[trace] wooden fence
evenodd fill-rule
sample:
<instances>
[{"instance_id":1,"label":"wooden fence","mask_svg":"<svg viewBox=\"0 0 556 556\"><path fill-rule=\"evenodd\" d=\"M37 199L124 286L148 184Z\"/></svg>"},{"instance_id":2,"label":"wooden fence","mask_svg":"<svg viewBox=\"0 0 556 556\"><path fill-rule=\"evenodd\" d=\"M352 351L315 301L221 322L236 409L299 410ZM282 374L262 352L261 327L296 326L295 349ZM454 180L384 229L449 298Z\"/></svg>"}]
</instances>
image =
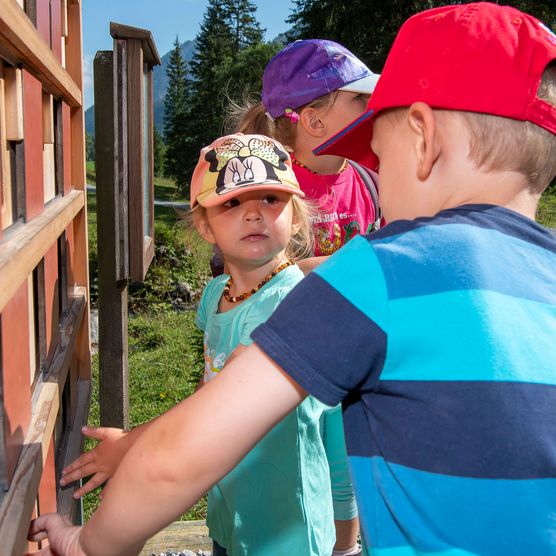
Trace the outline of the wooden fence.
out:
<instances>
[{"instance_id":1,"label":"wooden fence","mask_svg":"<svg viewBox=\"0 0 556 556\"><path fill-rule=\"evenodd\" d=\"M82 61L81 0L0 0L0 419L0 534L2 554L18 555L37 546L27 546L26 533L30 519L35 515L57 510L80 520L80 506L71 498L71 491L57 488L61 468L81 450L80 426L87 418L90 390L90 364L87 225L85 174L84 116L82 94Z\"/></svg>"}]
</instances>

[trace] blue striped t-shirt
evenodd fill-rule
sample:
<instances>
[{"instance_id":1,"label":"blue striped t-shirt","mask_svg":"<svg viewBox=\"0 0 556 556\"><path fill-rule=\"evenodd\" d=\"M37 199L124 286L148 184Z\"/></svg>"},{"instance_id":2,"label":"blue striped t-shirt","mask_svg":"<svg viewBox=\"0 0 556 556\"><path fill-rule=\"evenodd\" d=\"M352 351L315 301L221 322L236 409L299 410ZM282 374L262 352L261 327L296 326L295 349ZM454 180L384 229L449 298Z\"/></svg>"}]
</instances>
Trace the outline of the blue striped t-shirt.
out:
<instances>
[{"instance_id":1,"label":"blue striped t-shirt","mask_svg":"<svg viewBox=\"0 0 556 556\"><path fill-rule=\"evenodd\" d=\"M440 212L436 217L395 222L371 236L355 238L297 286L268 321L253 333L253 340L309 393L331 406L342 400L347 447L358 501L363 535L372 555L403 556L412 554L461 555L529 555L556 554L556 240L548 230L513 211L488 205L469 205Z\"/></svg>"}]
</instances>

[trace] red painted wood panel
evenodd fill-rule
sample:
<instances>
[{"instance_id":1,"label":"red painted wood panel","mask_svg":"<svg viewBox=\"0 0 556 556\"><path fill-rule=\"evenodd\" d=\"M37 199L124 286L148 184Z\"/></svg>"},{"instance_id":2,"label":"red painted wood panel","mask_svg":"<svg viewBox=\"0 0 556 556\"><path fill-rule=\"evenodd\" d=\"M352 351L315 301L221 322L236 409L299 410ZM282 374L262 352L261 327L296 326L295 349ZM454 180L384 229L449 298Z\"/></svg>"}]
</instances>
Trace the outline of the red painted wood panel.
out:
<instances>
[{"instance_id":1,"label":"red painted wood panel","mask_svg":"<svg viewBox=\"0 0 556 556\"><path fill-rule=\"evenodd\" d=\"M66 230L66 239L67 243L66 247L67 269L67 277L68 295L72 295L75 283L75 271L74 267L75 263L75 241L73 229L73 225L69 225Z\"/></svg>"},{"instance_id":2,"label":"red painted wood panel","mask_svg":"<svg viewBox=\"0 0 556 556\"><path fill-rule=\"evenodd\" d=\"M64 194L66 194L72 190L71 169L71 111L69 106L64 101L62 104L62 115L63 137L63 156L64 178Z\"/></svg>"},{"instance_id":3,"label":"red painted wood panel","mask_svg":"<svg viewBox=\"0 0 556 556\"><path fill-rule=\"evenodd\" d=\"M50 363L60 337L59 328L59 302L58 269L58 247L56 242L47 252L44 257L45 295L46 333L47 358Z\"/></svg>"},{"instance_id":4,"label":"red painted wood panel","mask_svg":"<svg viewBox=\"0 0 556 556\"><path fill-rule=\"evenodd\" d=\"M52 512L56 512L57 507L56 502L56 485L55 468L54 445L53 439L51 439L39 486L38 495L38 511L39 515Z\"/></svg>"},{"instance_id":5,"label":"red painted wood panel","mask_svg":"<svg viewBox=\"0 0 556 556\"><path fill-rule=\"evenodd\" d=\"M26 216L27 222L43 210L44 202L43 177L43 145L42 122L42 84L23 69L24 123L25 176L26 190ZM42 2L36 2L38 6Z\"/></svg>"},{"instance_id":6,"label":"red painted wood panel","mask_svg":"<svg viewBox=\"0 0 556 556\"><path fill-rule=\"evenodd\" d=\"M45 41L48 46L50 46L50 9L48 0L36 0L37 24L37 30L42 39Z\"/></svg>"},{"instance_id":7,"label":"red painted wood panel","mask_svg":"<svg viewBox=\"0 0 556 556\"><path fill-rule=\"evenodd\" d=\"M2 371L6 428L6 456L8 477L12 476L23 441L28 429L31 417L30 367L29 358L28 285L26 279L11 300L5 307L1 315Z\"/></svg>"},{"instance_id":8,"label":"red painted wood panel","mask_svg":"<svg viewBox=\"0 0 556 556\"><path fill-rule=\"evenodd\" d=\"M51 25L52 49L56 57L60 62L62 61L61 54L61 23L62 25L61 16L61 0L51 0Z\"/></svg>"}]
</instances>

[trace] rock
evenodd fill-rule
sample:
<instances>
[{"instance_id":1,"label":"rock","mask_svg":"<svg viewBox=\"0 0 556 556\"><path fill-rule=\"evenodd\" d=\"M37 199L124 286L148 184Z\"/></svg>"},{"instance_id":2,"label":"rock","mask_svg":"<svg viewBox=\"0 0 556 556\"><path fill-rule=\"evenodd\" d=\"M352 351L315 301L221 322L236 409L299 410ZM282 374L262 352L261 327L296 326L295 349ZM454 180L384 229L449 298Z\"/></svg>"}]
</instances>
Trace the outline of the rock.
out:
<instances>
[{"instance_id":1,"label":"rock","mask_svg":"<svg viewBox=\"0 0 556 556\"><path fill-rule=\"evenodd\" d=\"M174 289L178 297L180 297L187 302L191 302L193 296L195 292L192 286L188 282L182 281L184 282L178 282Z\"/></svg>"}]
</instances>

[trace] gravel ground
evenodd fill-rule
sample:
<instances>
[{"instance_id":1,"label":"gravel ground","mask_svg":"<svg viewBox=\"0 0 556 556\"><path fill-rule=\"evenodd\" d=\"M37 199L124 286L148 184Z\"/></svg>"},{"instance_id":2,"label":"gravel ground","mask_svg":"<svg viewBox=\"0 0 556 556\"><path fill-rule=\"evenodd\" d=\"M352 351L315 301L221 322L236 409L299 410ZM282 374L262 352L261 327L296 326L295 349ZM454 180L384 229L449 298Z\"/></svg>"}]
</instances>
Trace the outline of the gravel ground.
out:
<instances>
[{"instance_id":1,"label":"gravel ground","mask_svg":"<svg viewBox=\"0 0 556 556\"><path fill-rule=\"evenodd\" d=\"M211 556L213 552L208 552L205 550L198 550L197 552L193 552L190 550L181 550L178 552L173 551L169 552L162 552L159 554L152 553L151 556Z\"/></svg>"}]
</instances>

